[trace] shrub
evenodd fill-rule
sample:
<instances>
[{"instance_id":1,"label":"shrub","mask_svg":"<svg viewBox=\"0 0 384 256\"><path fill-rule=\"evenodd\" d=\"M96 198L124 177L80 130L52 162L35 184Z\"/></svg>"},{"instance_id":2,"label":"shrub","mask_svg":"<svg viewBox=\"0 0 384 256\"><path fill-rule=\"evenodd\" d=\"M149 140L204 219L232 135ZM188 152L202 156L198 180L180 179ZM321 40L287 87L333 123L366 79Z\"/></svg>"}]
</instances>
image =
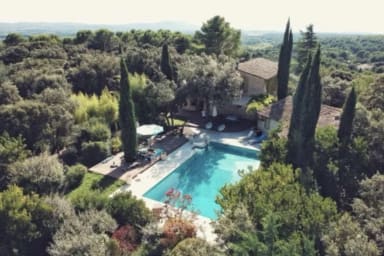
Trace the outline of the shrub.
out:
<instances>
[{"instance_id":1,"label":"shrub","mask_svg":"<svg viewBox=\"0 0 384 256\"><path fill-rule=\"evenodd\" d=\"M77 194L76 196L72 197L72 203L77 211L83 211L91 209L96 209L100 210L105 209L108 199L107 197L101 195L100 191L96 190L88 190L81 194Z\"/></svg>"},{"instance_id":2,"label":"shrub","mask_svg":"<svg viewBox=\"0 0 384 256\"><path fill-rule=\"evenodd\" d=\"M63 162L67 165L74 165L78 160L78 152L76 148L77 147L71 146L64 150L64 151L60 156Z\"/></svg>"},{"instance_id":3,"label":"shrub","mask_svg":"<svg viewBox=\"0 0 384 256\"><path fill-rule=\"evenodd\" d=\"M66 177L66 188L67 190L71 190L79 186L81 183L84 176L87 171L87 169L84 165L78 164L75 165L70 167L69 166L65 175Z\"/></svg>"},{"instance_id":4,"label":"shrub","mask_svg":"<svg viewBox=\"0 0 384 256\"><path fill-rule=\"evenodd\" d=\"M136 230L133 226L129 225L124 225L117 229L112 235L112 239L115 239L118 243L121 250L125 252L131 252L135 250L138 246L140 242L139 236Z\"/></svg>"},{"instance_id":5,"label":"shrub","mask_svg":"<svg viewBox=\"0 0 384 256\"><path fill-rule=\"evenodd\" d=\"M86 255L99 256L112 255L109 250L110 249L109 240L105 234L114 230L117 226L115 221L104 211L100 211L90 210L67 219L55 234L50 245L47 249L48 254L52 256L73 255Z\"/></svg>"},{"instance_id":6,"label":"shrub","mask_svg":"<svg viewBox=\"0 0 384 256\"><path fill-rule=\"evenodd\" d=\"M129 191L125 193L121 193L115 196L109 201L108 206L108 211L116 220L120 225L130 224L134 226L143 226L149 222L151 218L151 212L146 208L145 203L141 200L136 199Z\"/></svg>"},{"instance_id":7,"label":"shrub","mask_svg":"<svg viewBox=\"0 0 384 256\"><path fill-rule=\"evenodd\" d=\"M51 156L47 153L43 153L43 154L29 158L28 158L21 162L17 162L10 166L10 173L12 182L21 186L28 192L35 192L41 194L47 194L58 191L64 183L65 176L64 175L64 166L60 162L56 156Z\"/></svg>"},{"instance_id":8,"label":"shrub","mask_svg":"<svg viewBox=\"0 0 384 256\"><path fill-rule=\"evenodd\" d=\"M107 141L110 139L111 135L110 129L105 123L101 123L98 119L97 121L93 121L89 123L88 132L90 136L90 140L93 141Z\"/></svg>"},{"instance_id":9,"label":"shrub","mask_svg":"<svg viewBox=\"0 0 384 256\"><path fill-rule=\"evenodd\" d=\"M122 149L122 143L120 138L118 137L113 137L111 140L111 148L112 154L115 154L121 151Z\"/></svg>"},{"instance_id":10,"label":"shrub","mask_svg":"<svg viewBox=\"0 0 384 256\"><path fill-rule=\"evenodd\" d=\"M96 164L106 158L110 155L110 152L108 143L107 143L99 141L95 142L86 142L82 143L82 163L89 167Z\"/></svg>"},{"instance_id":11,"label":"shrub","mask_svg":"<svg viewBox=\"0 0 384 256\"><path fill-rule=\"evenodd\" d=\"M181 218L170 218L166 220L166 221L163 228L163 237L161 240L161 242L165 247L172 248L179 242L185 239L186 238L191 238L196 236L196 229L195 225L191 222L185 219Z\"/></svg>"},{"instance_id":12,"label":"shrub","mask_svg":"<svg viewBox=\"0 0 384 256\"><path fill-rule=\"evenodd\" d=\"M172 256L183 256L187 255L192 256L207 256L205 255L214 256L224 255L226 254L222 253L202 239L196 238L187 238L177 244L173 250L167 255Z\"/></svg>"}]
</instances>

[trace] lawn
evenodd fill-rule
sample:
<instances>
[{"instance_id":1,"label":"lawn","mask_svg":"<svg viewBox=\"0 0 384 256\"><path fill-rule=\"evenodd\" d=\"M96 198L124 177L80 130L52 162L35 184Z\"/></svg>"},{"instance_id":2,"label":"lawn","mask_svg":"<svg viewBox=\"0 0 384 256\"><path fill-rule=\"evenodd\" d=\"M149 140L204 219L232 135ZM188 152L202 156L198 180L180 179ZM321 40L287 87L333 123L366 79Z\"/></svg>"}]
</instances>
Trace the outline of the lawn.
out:
<instances>
[{"instance_id":1,"label":"lawn","mask_svg":"<svg viewBox=\"0 0 384 256\"><path fill-rule=\"evenodd\" d=\"M125 182L111 177L93 173L88 171L83 178L82 182L80 186L70 192L67 196L71 200L77 197L89 193L87 192L97 191L102 196L107 196L123 185L125 184Z\"/></svg>"}]
</instances>

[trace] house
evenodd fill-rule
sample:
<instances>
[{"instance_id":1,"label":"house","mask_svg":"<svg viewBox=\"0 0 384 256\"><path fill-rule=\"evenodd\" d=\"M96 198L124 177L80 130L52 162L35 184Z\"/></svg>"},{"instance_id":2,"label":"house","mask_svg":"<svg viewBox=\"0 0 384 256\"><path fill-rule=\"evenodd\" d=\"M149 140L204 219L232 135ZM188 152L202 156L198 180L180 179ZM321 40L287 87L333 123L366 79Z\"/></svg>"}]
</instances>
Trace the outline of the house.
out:
<instances>
[{"instance_id":1,"label":"house","mask_svg":"<svg viewBox=\"0 0 384 256\"><path fill-rule=\"evenodd\" d=\"M278 63L269 60L264 58L255 58L245 62L239 63L237 69L239 73L240 73L244 80L244 86L242 91L238 97L230 104L224 106L220 109L220 113L227 114L232 114L248 119L253 119L256 117L254 115L250 115L246 113L246 107L248 103L252 96L263 94L270 94L276 96L277 92L277 77Z\"/></svg>"},{"instance_id":2,"label":"house","mask_svg":"<svg viewBox=\"0 0 384 256\"><path fill-rule=\"evenodd\" d=\"M263 131L267 132L273 129L277 128L280 123L282 124L282 130L281 135L286 136L288 132L290 120L293 107L293 100L291 95L285 98L258 111L258 128ZM338 127L342 109L322 104L317 125L317 127L321 127L330 126Z\"/></svg>"},{"instance_id":3,"label":"house","mask_svg":"<svg viewBox=\"0 0 384 256\"><path fill-rule=\"evenodd\" d=\"M244 62L238 64L238 70L242 76L244 80L244 89L243 96L250 96L255 95L266 94L277 95L277 79L278 63L269 60L264 58L255 58L248 61Z\"/></svg>"}]
</instances>

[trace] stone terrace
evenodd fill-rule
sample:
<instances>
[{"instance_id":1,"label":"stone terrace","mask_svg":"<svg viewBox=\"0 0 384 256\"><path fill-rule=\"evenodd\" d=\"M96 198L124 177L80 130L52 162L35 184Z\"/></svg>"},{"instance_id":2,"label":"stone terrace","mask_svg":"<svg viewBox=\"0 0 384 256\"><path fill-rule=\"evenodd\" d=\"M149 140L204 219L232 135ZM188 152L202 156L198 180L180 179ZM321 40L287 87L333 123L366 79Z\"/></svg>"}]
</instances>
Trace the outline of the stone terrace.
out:
<instances>
[{"instance_id":1,"label":"stone terrace","mask_svg":"<svg viewBox=\"0 0 384 256\"><path fill-rule=\"evenodd\" d=\"M144 161L138 161L138 166L130 168L131 167L123 162L123 152L121 152L108 158L97 164L89 169L90 171L104 175L108 175L114 178L122 180L128 183L133 179L139 174L143 172L154 164L158 159L150 162ZM153 148L159 148L168 154L169 154L182 145L188 140L184 135L179 135L171 132L165 135L154 143Z\"/></svg>"},{"instance_id":2,"label":"stone terrace","mask_svg":"<svg viewBox=\"0 0 384 256\"><path fill-rule=\"evenodd\" d=\"M247 130L253 126L252 122L242 119L235 121L226 120L225 117L220 115L216 117L202 117L199 111L182 111L176 115L177 118L186 121L182 131L176 129L161 136L159 135L152 148L159 148L168 154L169 154L182 145L187 142L189 137L193 134L195 130L194 128L205 128L205 124L209 122L213 122L212 133L220 124L225 124L225 128L223 132L238 132ZM90 171L122 180L129 183L139 174L143 172L153 165L158 159L152 162L138 161L138 165L134 167L124 164L123 159L123 153L121 152L106 159L89 169Z\"/></svg>"}]
</instances>

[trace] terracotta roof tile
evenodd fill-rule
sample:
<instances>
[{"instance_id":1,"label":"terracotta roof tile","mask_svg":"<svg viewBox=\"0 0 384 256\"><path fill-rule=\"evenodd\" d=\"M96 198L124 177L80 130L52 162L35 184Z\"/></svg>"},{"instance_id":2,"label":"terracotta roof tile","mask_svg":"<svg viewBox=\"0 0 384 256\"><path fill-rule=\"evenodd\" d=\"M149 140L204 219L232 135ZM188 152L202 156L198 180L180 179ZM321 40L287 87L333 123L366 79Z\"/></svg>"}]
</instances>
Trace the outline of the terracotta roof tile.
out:
<instances>
[{"instance_id":1,"label":"terracotta roof tile","mask_svg":"<svg viewBox=\"0 0 384 256\"><path fill-rule=\"evenodd\" d=\"M238 64L238 70L261 78L267 80L277 75L278 64L275 62L262 58L255 58L248 61L244 62Z\"/></svg>"},{"instance_id":2,"label":"terracotta roof tile","mask_svg":"<svg viewBox=\"0 0 384 256\"><path fill-rule=\"evenodd\" d=\"M293 106L292 96L289 96L271 105L266 107L259 111L258 110L258 115L263 117L272 119L277 121L282 122L282 134L286 135L288 132L289 124ZM339 123L340 116L342 111L342 109L323 104L321 107L319 118L317 125L317 127L321 127L330 126L338 127Z\"/></svg>"}]
</instances>

